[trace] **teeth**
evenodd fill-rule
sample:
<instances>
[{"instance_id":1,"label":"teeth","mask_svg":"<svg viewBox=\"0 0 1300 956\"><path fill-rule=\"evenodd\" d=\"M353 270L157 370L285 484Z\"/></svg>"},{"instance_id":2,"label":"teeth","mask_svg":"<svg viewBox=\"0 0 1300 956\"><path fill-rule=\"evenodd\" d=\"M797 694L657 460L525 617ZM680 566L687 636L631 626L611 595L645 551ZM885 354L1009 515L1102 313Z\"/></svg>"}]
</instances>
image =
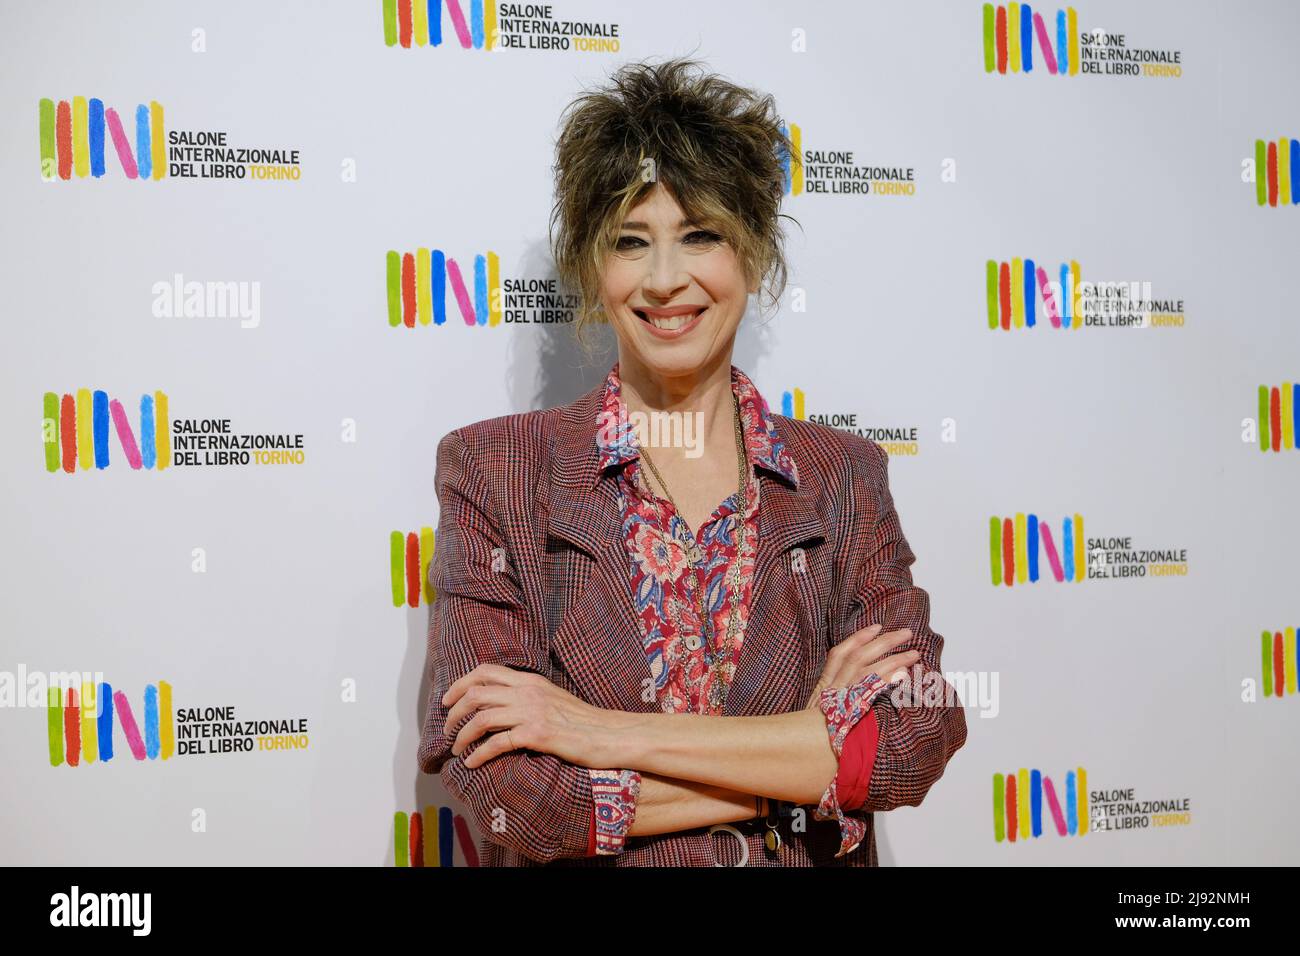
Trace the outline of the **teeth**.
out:
<instances>
[{"instance_id":1,"label":"teeth","mask_svg":"<svg viewBox=\"0 0 1300 956\"><path fill-rule=\"evenodd\" d=\"M675 330L679 329L694 319L700 313L690 313L667 318L647 317L650 322L657 328L664 330Z\"/></svg>"}]
</instances>

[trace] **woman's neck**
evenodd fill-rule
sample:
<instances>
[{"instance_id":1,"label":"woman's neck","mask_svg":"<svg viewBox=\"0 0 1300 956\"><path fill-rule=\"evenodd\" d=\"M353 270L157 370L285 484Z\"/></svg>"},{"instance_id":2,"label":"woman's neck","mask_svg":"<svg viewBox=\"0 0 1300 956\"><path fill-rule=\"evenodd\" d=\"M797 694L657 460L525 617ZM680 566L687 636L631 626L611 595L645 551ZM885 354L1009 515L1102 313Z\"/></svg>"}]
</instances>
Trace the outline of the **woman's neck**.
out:
<instances>
[{"instance_id":1,"label":"woman's neck","mask_svg":"<svg viewBox=\"0 0 1300 956\"><path fill-rule=\"evenodd\" d=\"M735 409L732 389L730 352L726 352L710 366L693 370L687 375L667 376L648 369L634 359L630 360L620 356L618 373L621 385L621 397L631 417L638 413L648 416L658 413L676 413L691 419L688 427L703 438L703 447L707 448L723 442L733 442Z\"/></svg>"}]
</instances>

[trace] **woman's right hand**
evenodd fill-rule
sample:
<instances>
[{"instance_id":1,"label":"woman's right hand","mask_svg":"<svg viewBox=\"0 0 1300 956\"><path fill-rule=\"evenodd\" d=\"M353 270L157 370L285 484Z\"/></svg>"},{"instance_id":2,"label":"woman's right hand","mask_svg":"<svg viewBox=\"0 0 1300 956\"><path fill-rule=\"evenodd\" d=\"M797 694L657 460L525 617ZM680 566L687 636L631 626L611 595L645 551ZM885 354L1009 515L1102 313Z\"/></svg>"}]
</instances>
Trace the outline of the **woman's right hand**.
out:
<instances>
[{"instance_id":1,"label":"woman's right hand","mask_svg":"<svg viewBox=\"0 0 1300 956\"><path fill-rule=\"evenodd\" d=\"M905 677L905 671L921 657L919 651L909 650L894 654L888 652L912 638L912 630L904 629L881 633L882 625L876 624L855 633L830 649L822 674L807 704L806 709L818 708L821 692L826 689L852 686L874 671L887 683Z\"/></svg>"}]
</instances>

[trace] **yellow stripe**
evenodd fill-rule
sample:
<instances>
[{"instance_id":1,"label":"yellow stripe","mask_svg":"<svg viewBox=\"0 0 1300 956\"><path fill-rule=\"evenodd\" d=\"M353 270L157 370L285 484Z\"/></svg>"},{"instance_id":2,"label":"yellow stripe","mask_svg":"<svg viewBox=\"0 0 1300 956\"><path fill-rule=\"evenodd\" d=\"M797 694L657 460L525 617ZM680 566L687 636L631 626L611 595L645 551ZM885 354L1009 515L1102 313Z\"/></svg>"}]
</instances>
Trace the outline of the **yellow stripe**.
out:
<instances>
[{"instance_id":1,"label":"yellow stripe","mask_svg":"<svg viewBox=\"0 0 1300 956\"><path fill-rule=\"evenodd\" d=\"M166 172L166 157L163 107L157 101L150 101L150 133L152 169L151 178L157 180L162 179Z\"/></svg>"},{"instance_id":2,"label":"yellow stripe","mask_svg":"<svg viewBox=\"0 0 1300 956\"><path fill-rule=\"evenodd\" d=\"M489 327L495 327L499 325L503 316L500 285L500 259L496 253L489 251L487 255L488 276L489 316Z\"/></svg>"},{"instance_id":3,"label":"yellow stripe","mask_svg":"<svg viewBox=\"0 0 1300 956\"><path fill-rule=\"evenodd\" d=\"M73 152L75 173L80 179L89 175L89 160L88 143L89 135L88 112L88 102L85 97L77 96L73 101L72 131L73 141Z\"/></svg>"},{"instance_id":4,"label":"yellow stripe","mask_svg":"<svg viewBox=\"0 0 1300 956\"><path fill-rule=\"evenodd\" d=\"M1023 258L1014 258L1011 262L1011 287L1012 319L1014 327L1019 329L1024 327L1023 262Z\"/></svg>"},{"instance_id":5,"label":"yellow stripe","mask_svg":"<svg viewBox=\"0 0 1300 956\"><path fill-rule=\"evenodd\" d=\"M435 592L429 581L429 569L435 549L435 533L432 528L422 527L419 535L420 545L420 566L422 586L426 603L432 602L435 597Z\"/></svg>"},{"instance_id":6,"label":"yellow stripe","mask_svg":"<svg viewBox=\"0 0 1300 956\"><path fill-rule=\"evenodd\" d=\"M93 409L91 391L85 388L77 390L76 405L76 425L78 456L79 467L84 470L88 470L94 467L93 441Z\"/></svg>"},{"instance_id":7,"label":"yellow stripe","mask_svg":"<svg viewBox=\"0 0 1300 956\"><path fill-rule=\"evenodd\" d=\"M1081 582L1087 578L1086 550L1084 544L1084 529L1082 515L1075 513L1074 518L1074 527L1075 577L1076 581Z\"/></svg>"},{"instance_id":8,"label":"yellow stripe","mask_svg":"<svg viewBox=\"0 0 1300 956\"><path fill-rule=\"evenodd\" d=\"M427 326L431 321L431 259L430 250L426 248L418 248L416 256L416 292L418 319L420 324Z\"/></svg>"},{"instance_id":9,"label":"yellow stripe","mask_svg":"<svg viewBox=\"0 0 1300 956\"><path fill-rule=\"evenodd\" d=\"M1024 583L1027 578L1027 524L1026 515L1022 513L1016 513L1014 521L1015 551L1016 579L1017 583Z\"/></svg>"},{"instance_id":10,"label":"yellow stripe","mask_svg":"<svg viewBox=\"0 0 1300 956\"><path fill-rule=\"evenodd\" d=\"M1088 831L1089 818L1088 813L1087 780L1086 770L1082 767L1078 767L1076 781L1076 797L1078 820L1078 835L1085 835Z\"/></svg>"},{"instance_id":11,"label":"yellow stripe","mask_svg":"<svg viewBox=\"0 0 1300 956\"><path fill-rule=\"evenodd\" d=\"M161 470L169 467L171 451L170 446L170 431L168 409L168 396L159 390L154 392L155 430L155 443L157 456L156 465L157 469Z\"/></svg>"},{"instance_id":12,"label":"yellow stripe","mask_svg":"<svg viewBox=\"0 0 1300 956\"><path fill-rule=\"evenodd\" d=\"M175 740L174 717L172 707L172 687L169 683L160 680L158 684L159 700L159 728L161 751L161 759L168 759L174 755L175 749Z\"/></svg>"},{"instance_id":13,"label":"yellow stripe","mask_svg":"<svg viewBox=\"0 0 1300 956\"><path fill-rule=\"evenodd\" d=\"M1021 838L1028 838L1032 835L1031 826L1030 776L1028 769L1020 768L1018 775L1017 797L1020 834Z\"/></svg>"},{"instance_id":14,"label":"yellow stripe","mask_svg":"<svg viewBox=\"0 0 1300 956\"><path fill-rule=\"evenodd\" d=\"M83 682L81 689L81 722L82 760L87 763L95 762L98 756L97 749L98 742L96 700L97 687L93 682Z\"/></svg>"}]
</instances>

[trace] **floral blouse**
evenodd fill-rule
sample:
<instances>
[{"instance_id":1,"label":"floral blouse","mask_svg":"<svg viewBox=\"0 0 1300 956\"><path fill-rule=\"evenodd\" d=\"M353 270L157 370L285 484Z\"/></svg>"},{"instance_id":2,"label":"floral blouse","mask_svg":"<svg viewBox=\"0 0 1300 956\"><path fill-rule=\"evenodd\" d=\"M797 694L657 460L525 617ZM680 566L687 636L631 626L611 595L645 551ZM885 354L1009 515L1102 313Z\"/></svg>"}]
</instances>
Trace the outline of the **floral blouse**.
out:
<instances>
[{"instance_id":1,"label":"floral blouse","mask_svg":"<svg viewBox=\"0 0 1300 956\"><path fill-rule=\"evenodd\" d=\"M737 516L738 493L723 501L701 527L697 540L669 501L643 490L636 437L620 395L619 366L616 362L606 377L603 407L595 424L601 471L623 465L609 480L615 480L635 607L659 705L664 713L721 714L719 681L730 683L742 647L751 598L758 530L759 486L753 466L766 468L797 484L797 469L773 427L768 405L749 378L736 365L731 367L732 386L739 403L749 467L746 515ZM841 833L840 857L856 848L865 835L865 821L844 814L865 802L880 731L869 704L887 685L874 673L853 686L823 690L820 703L839 768L814 813L815 820L838 819ZM642 775L633 769L590 770L594 810L587 855L620 854L635 815ZM742 565L734 644L725 667L715 672L713 661L725 657L730 608L728 575L738 555L738 534L743 534L747 552ZM699 573L712 620L714 640L705 646L688 550L695 543L705 557Z\"/></svg>"}]
</instances>

